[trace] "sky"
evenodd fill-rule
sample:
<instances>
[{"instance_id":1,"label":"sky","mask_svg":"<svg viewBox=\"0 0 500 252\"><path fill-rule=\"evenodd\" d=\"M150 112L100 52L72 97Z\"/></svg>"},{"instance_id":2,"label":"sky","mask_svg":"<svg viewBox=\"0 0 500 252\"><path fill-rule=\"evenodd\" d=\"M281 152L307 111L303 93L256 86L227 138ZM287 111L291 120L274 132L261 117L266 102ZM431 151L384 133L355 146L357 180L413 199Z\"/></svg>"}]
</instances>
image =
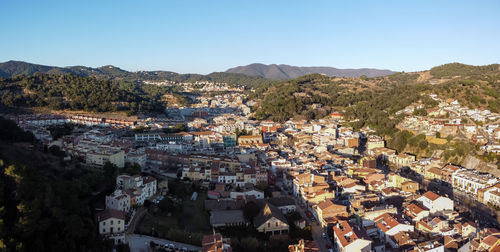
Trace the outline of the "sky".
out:
<instances>
[{"instance_id":1,"label":"sky","mask_svg":"<svg viewBox=\"0 0 500 252\"><path fill-rule=\"evenodd\" d=\"M78 1L0 0L0 61L17 60L46 65L63 66L83 65L93 67L112 65L131 71L144 70L165 70L183 73L200 73L205 74L251 63L282 64L301 66L328 66L340 68L376 68L407 72L425 70L438 65L455 62L477 65L500 63L500 1L419 0L411 1L258 1L189 0L171 1L134 1L124 0Z\"/></svg>"}]
</instances>

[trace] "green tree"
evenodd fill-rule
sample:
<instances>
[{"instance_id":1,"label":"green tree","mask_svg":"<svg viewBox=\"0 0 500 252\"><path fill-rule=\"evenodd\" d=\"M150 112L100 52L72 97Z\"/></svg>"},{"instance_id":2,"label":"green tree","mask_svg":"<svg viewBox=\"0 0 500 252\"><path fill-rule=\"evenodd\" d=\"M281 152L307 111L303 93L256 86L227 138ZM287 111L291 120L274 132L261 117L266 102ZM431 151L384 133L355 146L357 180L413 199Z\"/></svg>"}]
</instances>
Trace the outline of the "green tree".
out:
<instances>
[{"instance_id":1,"label":"green tree","mask_svg":"<svg viewBox=\"0 0 500 252\"><path fill-rule=\"evenodd\" d=\"M252 222L253 222L253 219L258 215L260 211L260 207L255 203L251 201L247 203L246 203L243 209L243 213L246 219Z\"/></svg>"}]
</instances>

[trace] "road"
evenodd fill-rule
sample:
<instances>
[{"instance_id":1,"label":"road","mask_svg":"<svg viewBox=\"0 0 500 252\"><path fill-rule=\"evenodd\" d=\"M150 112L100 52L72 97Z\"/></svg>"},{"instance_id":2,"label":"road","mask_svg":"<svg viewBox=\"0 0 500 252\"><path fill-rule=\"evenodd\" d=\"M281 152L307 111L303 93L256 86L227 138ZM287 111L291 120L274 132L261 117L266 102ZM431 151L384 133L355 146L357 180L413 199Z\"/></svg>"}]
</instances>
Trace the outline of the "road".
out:
<instances>
[{"instance_id":1,"label":"road","mask_svg":"<svg viewBox=\"0 0 500 252\"><path fill-rule=\"evenodd\" d=\"M310 219L306 216L304 211L300 205L296 203L297 207L297 212L299 212L304 219L311 225L312 236L314 241L315 241L319 248L319 251L322 251L327 252L326 245L329 244L331 248L331 244L329 240L322 237L322 233L325 232L326 234L326 230L324 230L318 222L313 223ZM314 219L314 217L311 218Z\"/></svg>"},{"instance_id":2,"label":"road","mask_svg":"<svg viewBox=\"0 0 500 252\"><path fill-rule=\"evenodd\" d=\"M154 237L134 234L127 234L126 239L128 242L130 249L131 252L147 252L151 251L149 245L151 241L153 241L159 244L170 244L170 243L174 244L177 248L181 248L186 247L188 250L193 251L201 251L201 247L190 245L172 241L167 240Z\"/></svg>"},{"instance_id":3,"label":"road","mask_svg":"<svg viewBox=\"0 0 500 252\"><path fill-rule=\"evenodd\" d=\"M147 211L148 210L144 207L139 207L136 211L136 213L133 218L130 222L126 232L128 234L133 234L138 221L140 220Z\"/></svg>"}]
</instances>

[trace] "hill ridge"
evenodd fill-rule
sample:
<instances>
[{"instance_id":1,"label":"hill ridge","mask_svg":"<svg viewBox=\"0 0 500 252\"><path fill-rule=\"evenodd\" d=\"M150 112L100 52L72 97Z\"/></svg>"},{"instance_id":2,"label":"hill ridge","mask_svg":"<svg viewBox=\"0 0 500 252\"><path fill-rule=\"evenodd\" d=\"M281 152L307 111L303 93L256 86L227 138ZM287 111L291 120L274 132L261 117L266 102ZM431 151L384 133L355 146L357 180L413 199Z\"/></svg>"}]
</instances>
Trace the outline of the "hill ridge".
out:
<instances>
[{"instance_id":1,"label":"hill ridge","mask_svg":"<svg viewBox=\"0 0 500 252\"><path fill-rule=\"evenodd\" d=\"M270 64L268 65L260 63L253 63L248 65L230 68L225 72L232 73L238 73L250 76L258 76L265 78L279 80L296 78L304 75L316 73L323 74L331 77L335 76L340 77L359 77L364 75L368 77L374 77L390 75L397 72L385 69L365 68L354 69L354 68L341 69L332 67L320 66L293 66L285 64Z\"/></svg>"}]
</instances>

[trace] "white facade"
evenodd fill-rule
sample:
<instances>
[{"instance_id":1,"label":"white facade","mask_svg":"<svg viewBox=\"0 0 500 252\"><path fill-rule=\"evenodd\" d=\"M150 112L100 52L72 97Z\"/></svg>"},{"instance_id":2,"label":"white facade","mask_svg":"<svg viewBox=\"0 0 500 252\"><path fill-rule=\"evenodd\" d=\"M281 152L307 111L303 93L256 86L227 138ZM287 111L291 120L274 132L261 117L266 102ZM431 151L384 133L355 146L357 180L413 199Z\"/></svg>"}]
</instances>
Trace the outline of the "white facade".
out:
<instances>
[{"instance_id":1,"label":"white facade","mask_svg":"<svg viewBox=\"0 0 500 252\"><path fill-rule=\"evenodd\" d=\"M427 197L424 193L424 195L418 198L417 201L421 202L427 209L428 207L430 214L434 213L447 210L453 210L454 206L454 202L450 199L442 196L438 196L437 198Z\"/></svg>"},{"instance_id":2,"label":"white facade","mask_svg":"<svg viewBox=\"0 0 500 252\"><path fill-rule=\"evenodd\" d=\"M128 212L130 209L130 196L127 194L122 190L115 190L111 195L107 196L106 196L105 200L106 208L109 209L120 210L118 211Z\"/></svg>"}]
</instances>

